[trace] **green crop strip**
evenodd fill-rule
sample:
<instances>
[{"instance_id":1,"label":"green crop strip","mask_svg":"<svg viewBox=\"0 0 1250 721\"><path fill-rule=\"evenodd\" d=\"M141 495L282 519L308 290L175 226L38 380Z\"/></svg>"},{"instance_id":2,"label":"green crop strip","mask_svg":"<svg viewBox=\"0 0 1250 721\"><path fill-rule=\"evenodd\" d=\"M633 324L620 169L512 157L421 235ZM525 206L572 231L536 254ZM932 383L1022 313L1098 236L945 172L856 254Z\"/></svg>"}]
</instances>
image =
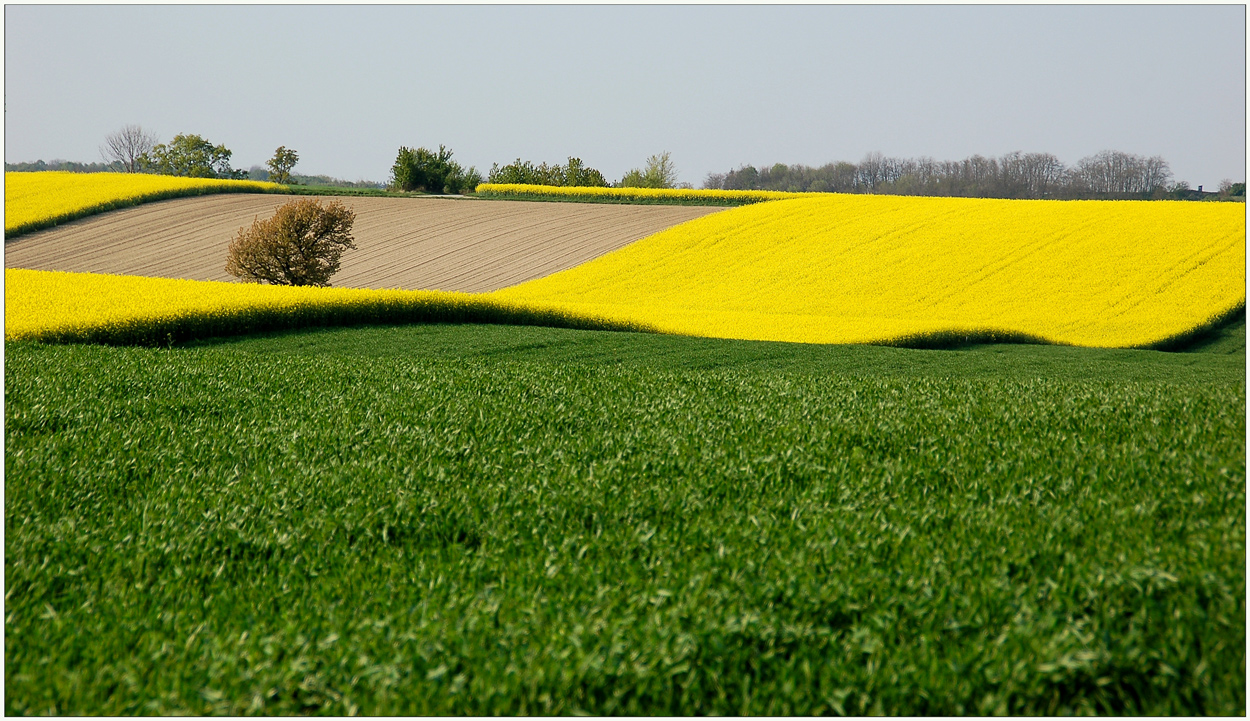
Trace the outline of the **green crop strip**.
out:
<instances>
[{"instance_id":1,"label":"green crop strip","mask_svg":"<svg viewBox=\"0 0 1250 721\"><path fill-rule=\"evenodd\" d=\"M957 351L787 345L525 327L410 326L279 334L170 349L6 344L6 713L638 714L1011 713L1242 714L1245 709L1245 321L1184 354L993 345Z\"/></svg>"},{"instance_id":2,"label":"green crop strip","mask_svg":"<svg viewBox=\"0 0 1250 721\"><path fill-rule=\"evenodd\" d=\"M546 202L605 204L694 206L734 207L767 201L747 199L741 200L709 198L656 197L652 198L635 196L614 197L599 195L555 195L535 193L478 191L472 195L476 198L486 200L500 200Z\"/></svg>"}]
</instances>

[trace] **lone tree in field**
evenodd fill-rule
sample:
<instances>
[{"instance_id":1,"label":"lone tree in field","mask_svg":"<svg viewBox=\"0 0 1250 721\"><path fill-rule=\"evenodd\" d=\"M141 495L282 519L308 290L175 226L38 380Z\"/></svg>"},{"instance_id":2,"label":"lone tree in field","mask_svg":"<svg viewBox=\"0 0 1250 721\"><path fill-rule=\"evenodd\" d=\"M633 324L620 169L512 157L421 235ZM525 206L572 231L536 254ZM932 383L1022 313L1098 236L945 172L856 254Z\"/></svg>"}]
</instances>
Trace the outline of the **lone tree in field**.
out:
<instances>
[{"instance_id":1,"label":"lone tree in field","mask_svg":"<svg viewBox=\"0 0 1250 721\"><path fill-rule=\"evenodd\" d=\"M351 230L355 217L354 212L336 200L323 207L317 199L305 199L290 202L278 208L274 216L266 220L256 219L250 229L242 228L228 249L226 272L247 282L268 283L273 285L328 286L330 277L339 270L341 257L346 250L355 248Z\"/></svg>"},{"instance_id":2,"label":"lone tree in field","mask_svg":"<svg viewBox=\"0 0 1250 721\"><path fill-rule=\"evenodd\" d=\"M266 163L270 173L269 181L285 185L290 182L290 172L299 160L297 152L279 145L274 156Z\"/></svg>"},{"instance_id":3,"label":"lone tree in field","mask_svg":"<svg viewBox=\"0 0 1250 721\"><path fill-rule=\"evenodd\" d=\"M157 142L156 134L144 130L138 125L127 125L119 130L106 136L105 143L100 149L100 153L106 162L119 162L129 174L139 171L139 159L153 149Z\"/></svg>"}]
</instances>

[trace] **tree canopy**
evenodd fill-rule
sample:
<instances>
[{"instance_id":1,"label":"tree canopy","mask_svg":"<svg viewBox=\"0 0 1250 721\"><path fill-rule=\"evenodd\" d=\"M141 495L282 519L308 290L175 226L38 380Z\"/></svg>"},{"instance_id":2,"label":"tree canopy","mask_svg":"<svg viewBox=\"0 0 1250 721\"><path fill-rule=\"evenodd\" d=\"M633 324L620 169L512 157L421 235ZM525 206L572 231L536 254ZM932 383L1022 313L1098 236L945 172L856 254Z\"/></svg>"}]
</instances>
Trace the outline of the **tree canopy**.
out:
<instances>
[{"instance_id":1,"label":"tree canopy","mask_svg":"<svg viewBox=\"0 0 1250 721\"><path fill-rule=\"evenodd\" d=\"M283 184L291 183L291 171L298 162L298 155L296 151L279 146L275 152L275 156L266 162L269 172L269 180L276 183Z\"/></svg>"},{"instance_id":2,"label":"tree canopy","mask_svg":"<svg viewBox=\"0 0 1250 721\"><path fill-rule=\"evenodd\" d=\"M677 183L677 172L669 151L648 158L644 169L632 169L624 175L621 182L621 187L664 188L675 188Z\"/></svg>"},{"instance_id":3,"label":"tree canopy","mask_svg":"<svg viewBox=\"0 0 1250 721\"><path fill-rule=\"evenodd\" d=\"M196 134L185 135L181 134L176 136L167 144L157 144L148 152L143 154L138 161L140 168L147 172L168 175L204 178L230 178L243 177L246 173L232 170L229 161L233 153L223 145L215 145Z\"/></svg>"},{"instance_id":4,"label":"tree canopy","mask_svg":"<svg viewBox=\"0 0 1250 721\"><path fill-rule=\"evenodd\" d=\"M421 190L432 193L460 193L473 190L482 180L480 173L473 167L466 169L452 159L453 152L441 144L436 152L422 147L415 150L401 145L391 172L391 187L404 191Z\"/></svg>"},{"instance_id":5,"label":"tree canopy","mask_svg":"<svg viewBox=\"0 0 1250 721\"><path fill-rule=\"evenodd\" d=\"M343 252L356 247L351 232L355 217L354 211L335 200L323 207L318 199L303 199L290 202L278 208L274 216L266 220L256 219L250 228L241 228L229 247L226 268L228 273L245 281L278 285L329 286L329 278L339 270Z\"/></svg>"},{"instance_id":6,"label":"tree canopy","mask_svg":"<svg viewBox=\"0 0 1250 721\"><path fill-rule=\"evenodd\" d=\"M578 187L607 187L608 183L600 171L585 165L580 158L569 156L566 165L551 166L544 162L539 165L517 158L515 162L504 166L493 165L488 175L488 182L506 184L525 184Z\"/></svg>"}]
</instances>

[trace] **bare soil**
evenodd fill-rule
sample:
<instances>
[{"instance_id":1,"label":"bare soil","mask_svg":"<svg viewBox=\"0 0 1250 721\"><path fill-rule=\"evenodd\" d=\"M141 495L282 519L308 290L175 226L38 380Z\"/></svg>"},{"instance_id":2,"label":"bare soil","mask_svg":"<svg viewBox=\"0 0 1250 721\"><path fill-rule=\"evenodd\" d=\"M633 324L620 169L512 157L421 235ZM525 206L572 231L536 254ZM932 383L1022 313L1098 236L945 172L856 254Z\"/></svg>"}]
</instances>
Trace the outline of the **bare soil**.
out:
<instances>
[{"instance_id":1,"label":"bare soil","mask_svg":"<svg viewBox=\"0 0 1250 721\"><path fill-rule=\"evenodd\" d=\"M697 206L638 206L471 200L464 199L339 197L322 200L338 200L357 212L353 233L357 248L344 254L340 271L330 282L336 287L424 289L487 292L573 267L658 231L722 209ZM155 202L91 217L20 237L5 245L5 267L225 281L236 280L224 271L227 247L241 228L270 215L290 196L214 195Z\"/></svg>"}]
</instances>

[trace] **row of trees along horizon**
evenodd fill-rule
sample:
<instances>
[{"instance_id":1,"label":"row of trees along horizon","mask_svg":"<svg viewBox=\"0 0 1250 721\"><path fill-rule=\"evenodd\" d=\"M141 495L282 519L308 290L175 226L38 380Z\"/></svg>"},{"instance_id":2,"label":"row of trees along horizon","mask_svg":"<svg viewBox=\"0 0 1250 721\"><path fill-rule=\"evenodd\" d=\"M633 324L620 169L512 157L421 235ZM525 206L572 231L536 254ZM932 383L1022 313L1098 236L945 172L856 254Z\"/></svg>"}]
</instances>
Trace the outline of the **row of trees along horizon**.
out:
<instances>
[{"instance_id":1,"label":"row of trees along horizon","mask_svg":"<svg viewBox=\"0 0 1250 721\"><path fill-rule=\"evenodd\" d=\"M869 152L859 163L840 161L818 166L776 164L760 169L748 164L723 173L709 173L701 186L706 189L761 190L1000 198L1245 200L1245 182L1222 181L1217 193L1191 188L1186 181L1174 181L1168 162L1159 156L1146 157L1110 150L1080 159L1074 166L1066 166L1053 154L1013 152L998 157L974 155L959 161L938 161L927 157L902 159ZM364 181L346 181L323 175L299 175L292 172L299 159L296 152L281 145L264 167L252 166L248 171L230 168L231 150L192 134L180 134L167 144L137 125L129 125L107 136L100 150L104 163L65 162L5 163L5 171L140 172L180 176L262 180L298 185L370 188L456 194L470 192L485 179L475 167L466 168L453 159L453 151L442 145L436 150L400 147L387 184ZM493 164L484 181L494 183L597 187L691 188L690 183L680 183L669 151L649 157L641 168L632 169L619 180L610 184L602 173L571 155L564 164L535 163L518 158L507 165Z\"/></svg>"}]
</instances>

